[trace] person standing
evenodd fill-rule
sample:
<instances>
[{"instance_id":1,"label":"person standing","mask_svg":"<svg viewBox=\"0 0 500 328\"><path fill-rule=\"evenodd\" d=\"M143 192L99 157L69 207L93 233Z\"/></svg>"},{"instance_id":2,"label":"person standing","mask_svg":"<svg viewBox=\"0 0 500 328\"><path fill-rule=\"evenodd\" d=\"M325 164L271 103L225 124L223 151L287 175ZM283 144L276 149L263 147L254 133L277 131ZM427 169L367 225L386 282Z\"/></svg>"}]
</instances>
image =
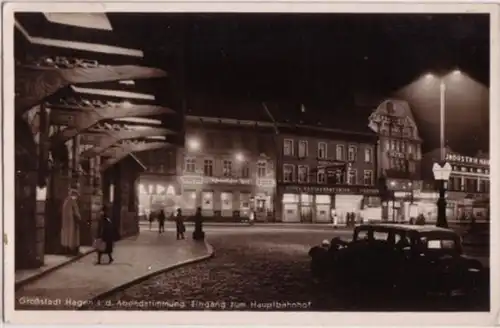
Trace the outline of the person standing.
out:
<instances>
[{"instance_id":1,"label":"person standing","mask_svg":"<svg viewBox=\"0 0 500 328\"><path fill-rule=\"evenodd\" d=\"M62 206L62 216L61 239L60 241L63 248L64 252L72 255L76 255L79 253L80 241L80 226L81 218L77 202L78 192L74 189L70 189L68 195L65 199Z\"/></svg>"},{"instance_id":2,"label":"person standing","mask_svg":"<svg viewBox=\"0 0 500 328\"><path fill-rule=\"evenodd\" d=\"M151 210L148 216L149 224L149 229L151 232L152 228L152 225L154 221L154 212L152 211Z\"/></svg>"},{"instance_id":3,"label":"person standing","mask_svg":"<svg viewBox=\"0 0 500 328\"><path fill-rule=\"evenodd\" d=\"M98 232L97 236L98 238L98 242L102 245L98 245L97 253L98 257L97 260L97 264L101 264L101 259L103 254L107 254L109 259L109 264L111 264L114 260L112 256L114 243L116 239L117 235L114 225L109 216L108 211L106 206L103 206L101 214L101 218L99 222L98 228Z\"/></svg>"},{"instance_id":4,"label":"person standing","mask_svg":"<svg viewBox=\"0 0 500 328\"><path fill-rule=\"evenodd\" d=\"M183 221L182 212L182 211L179 207L177 210L176 218L175 216L176 230L176 234L177 240L184 239L185 239L184 232L185 234L185 226Z\"/></svg>"},{"instance_id":5,"label":"person standing","mask_svg":"<svg viewBox=\"0 0 500 328\"><path fill-rule=\"evenodd\" d=\"M165 213L163 209L161 209L158 215L159 228L159 232L160 234L164 232L165 232L165 225L166 217Z\"/></svg>"},{"instance_id":6,"label":"person standing","mask_svg":"<svg viewBox=\"0 0 500 328\"><path fill-rule=\"evenodd\" d=\"M253 209L250 211L249 218L249 225L253 225L254 223L256 214L254 210Z\"/></svg>"},{"instance_id":7,"label":"person standing","mask_svg":"<svg viewBox=\"0 0 500 328\"><path fill-rule=\"evenodd\" d=\"M194 218L195 225L193 233L193 239L196 240L204 240L205 236L205 234L203 231L203 219L201 207L198 207Z\"/></svg>"},{"instance_id":8,"label":"person standing","mask_svg":"<svg viewBox=\"0 0 500 328\"><path fill-rule=\"evenodd\" d=\"M338 224L338 219L337 214L334 208L332 208L330 213L332 222L333 228L336 229Z\"/></svg>"}]
</instances>

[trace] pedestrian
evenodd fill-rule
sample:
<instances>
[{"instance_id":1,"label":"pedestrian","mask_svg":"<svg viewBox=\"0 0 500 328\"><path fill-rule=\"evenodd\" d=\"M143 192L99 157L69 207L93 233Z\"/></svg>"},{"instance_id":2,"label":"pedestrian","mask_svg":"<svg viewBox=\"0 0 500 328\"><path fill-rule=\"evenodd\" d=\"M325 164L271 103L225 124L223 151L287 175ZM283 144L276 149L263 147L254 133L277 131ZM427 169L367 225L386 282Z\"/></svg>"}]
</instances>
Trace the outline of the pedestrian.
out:
<instances>
[{"instance_id":1,"label":"pedestrian","mask_svg":"<svg viewBox=\"0 0 500 328\"><path fill-rule=\"evenodd\" d=\"M106 206L103 206L101 213L101 217L99 221L98 227L98 231L96 245L98 258L96 264L101 264L101 259L103 254L107 254L109 259L109 264L111 264L114 260L112 255L114 243L117 238L117 233L115 229L114 225L108 214L108 210Z\"/></svg>"},{"instance_id":2,"label":"pedestrian","mask_svg":"<svg viewBox=\"0 0 500 328\"><path fill-rule=\"evenodd\" d=\"M177 210L177 214L175 218L176 226L176 234L177 240L184 239L185 239L184 232L185 234L185 225L183 221L182 211L179 207Z\"/></svg>"},{"instance_id":3,"label":"pedestrian","mask_svg":"<svg viewBox=\"0 0 500 328\"><path fill-rule=\"evenodd\" d=\"M415 224L418 225L425 225L426 221L425 217L422 213L418 215L417 219Z\"/></svg>"},{"instance_id":4,"label":"pedestrian","mask_svg":"<svg viewBox=\"0 0 500 328\"><path fill-rule=\"evenodd\" d=\"M205 235L203 231L203 219L201 207L198 207L194 218L195 226L193 233L193 239L196 240L204 240Z\"/></svg>"},{"instance_id":5,"label":"pedestrian","mask_svg":"<svg viewBox=\"0 0 500 328\"><path fill-rule=\"evenodd\" d=\"M67 196L64 201L62 207L62 222L60 242L64 252L65 253L73 255L79 255L80 237L80 228L81 218L77 202L78 194L77 190L73 189L70 189Z\"/></svg>"},{"instance_id":6,"label":"pedestrian","mask_svg":"<svg viewBox=\"0 0 500 328\"><path fill-rule=\"evenodd\" d=\"M148 217L149 223L149 229L151 232L152 228L152 225L154 221L154 212L152 211L151 210Z\"/></svg>"},{"instance_id":7,"label":"pedestrian","mask_svg":"<svg viewBox=\"0 0 500 328\"><path fill-rule=\"evenodd\" d=\"M473 232L475 231L477 226L476 223L476 219L475 215L471 213L470 216L470 231Z\"/></svg>"},{"instance_id":8,"label":"pedestrian","mask_svg":"<svg viewBox=\"0 0 500 328\"><path fill-rule=\"evenodd\" d=\"M332 208L330 214L332 222L332 225L334 229L337 229L338 219L336 212L334 208Z\"/></svg>"},{"instance_id":9,"label":"pedestrian","mask_svg":"<svg viewBox=\"0 0 500 328\"><path fill-rule=\"evenodd\" d=\"M249 225L253 225L255 220L255 215L256 215L254 210L251 210L249 216Z\"/></svg>"},{"instance_id":10,"label":"pedestrian","mask_svg":"<svg viewBox=\"0 0 500 328\"><path fill-rule=\"evenodd\" d=\"M164 232L165 232L165 225L166 217L165 213L163 209L161 209L158 215L159 228L159 232L160 234Z\"/></svg>"}]
</instances>

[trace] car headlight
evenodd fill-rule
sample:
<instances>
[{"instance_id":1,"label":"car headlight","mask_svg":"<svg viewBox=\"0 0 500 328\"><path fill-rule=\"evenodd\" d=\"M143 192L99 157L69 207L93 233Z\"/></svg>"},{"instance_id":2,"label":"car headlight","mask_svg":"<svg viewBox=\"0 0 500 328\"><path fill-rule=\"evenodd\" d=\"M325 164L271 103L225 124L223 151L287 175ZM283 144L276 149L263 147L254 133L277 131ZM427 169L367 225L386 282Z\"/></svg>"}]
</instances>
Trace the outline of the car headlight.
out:
<instances>
[{"instance_id":1,"label":"car headlight","mask_svg":"<svg viewBox=\"0 0 500 328\"><path fill-rule=\"evenodd\" d=\"M468 272L473 272L477 273L480 272L480 269L476 268L468 268Z\"/></svg>"}]
</instances>

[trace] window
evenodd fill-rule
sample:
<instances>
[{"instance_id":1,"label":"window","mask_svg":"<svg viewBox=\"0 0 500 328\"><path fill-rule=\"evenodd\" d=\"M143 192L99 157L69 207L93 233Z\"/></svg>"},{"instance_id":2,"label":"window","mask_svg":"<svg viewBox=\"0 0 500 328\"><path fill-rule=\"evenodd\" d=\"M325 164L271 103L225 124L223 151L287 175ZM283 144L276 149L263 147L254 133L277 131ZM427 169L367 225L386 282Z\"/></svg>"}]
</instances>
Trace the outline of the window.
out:
<instances>
[{"instance_id":1,"label":"window","mask_svg":"<svg viewBox=\"0 0 500 328\"><path fill-rule=\"evenodd\" d=\"M309 168L308 166L300 165L298 167L298 182L303 183L309 182L308 181Z\"/></svg>"},{"instance_id":2,"label":"window","mask_svg":"<svg viewBox=\"0 0 500 328\"><path fill-rule=\"evenodd\" d=\"M213 176L213 160L207 159L209 160L204 160L204 175L209 177Z\"/></svg>"},{"instance_id":3,"label":"window","mask_svg":"<svg viewBox=\"0 0 500 328\"><path fill-rule=\"evenodd\" d=\"M226 211L231 210L232 210L233 206L233 194L229 192L222 192L221 195L221 209Z\"/></svg>"},{"instance_id":4,"label":"window","mask_svg":"<svg viewBox=\"0 0 500 328\"><path fill-rule=\"evenodd\" d=\"M408 169L410 173L415 173L416 171L416 166L415 162L409 161L408 164Z\"/></svg>"},{"instance_id":5,"label":"window","mask_svg":"<svg viewBox=\"0 0 500 328\"><path fill-rule=\"evenodd\" d=\"M364 170L363 184L366 185L372 185L373 183L373 171L371 170Z\"/></svg>"},{"instance_id":6,"label":"window","mask_svg":"<svg viewBox=\"0 0 500 328\"><path fill-rule=\"evenodd\" d=\"M283 151L285 156L293 156L294 154L293 144L293 140L291 139L285 139L284 142Z\"/></svg>"},{"instance_id":7,"label":"window","mask_svg":"<svg viewBox=\"0 0 500 328\"><path fill-rule=\"evenodd\" d=\"M250 163L246 162L242 164L241 171L241 177L245 179L248 179L250 175L249 164Z\"/></svg>"},{"instance_id":8,"label":"window","mask_svg":"<svg viewBox=\"0 0 500 328\"><path fill-rule=\"evenodd\" d=\"M357 147L355 146L349 146L348 149L348 161L353 162L357 161L356 160L357 151Z\"/></svg>"},{"instance_id":9,"label":"window","mask_svg":"<svg viewBox=\"0 0 500 328\"><path fill-rule=\"evenodd\" d=\"M267 174L266 162L262 161L259 161L257 164L257 174L259 178L262 178L266 176Z\"/></svg>"},{"instance_id":10,"label":"window","mask_svg":"<svg viewBox=\"0 0 500 328\"><path fill-rule=\"evenodd\" d=\"M357 184L357 170L355 169L351 169L349 170L348 179L348 183L353 185Z\"/></svg>"},{"instance_id":11,"label":"window","mask_svg":"<svg viewBox=\"0 0 500 328\"><path fill-rule=\"evenodd\" d=\"M240 194L240 209L243 210L248 210L250 207L250 193L242 192Z\"/></svg>"},{"instance_id":12,"label":"window","mask_svg":"<svg viewBox=\"0 0 500 328\"><path fill-rule=\"evenodd\" d=\"M371 147L367 147L366 149L365 147L365 156L364 161L367 163L371 163L372 161L373 153L373 149Z\"/></svg>"},{"instance_id":13,"label":"window","mask_svg":"<svg viewBox=\"0 0 500 328\"><path fill-rule=\"evenodd\" d=\"M408 144L407 146L407 150L408 154L412 154L413 150L413 146L412 144Z\"/></svg>"},{"instance_id":14,"label":"window","mask_svg":"<svg viewBox=\"0 0 500 328\"><path fill-rule=\"evenodd\" d=\"M196 208L196 191L192 190L185 190L183 193L184 210L185 209L192 210Z\"/></svg>"},{"instance_id":15,"label":"window","mask_svg":"<svg viewBox=\"0 0 500 328\"><path fill-rule=\"evenodd\" d=\"M395 151L396 145L396 144L395 140L392 140L390 141L391 145L391 150L394 151Z\"/></svg>"},{"instance_id":16,"label":"window","mask_svg":"<svg viewBox=\"0 0 500 328\"><path fill-rule=\"evenodd\" d=\"M403 141L401 144L401 152L405 153L407 148L407 143Z\"/></svg>"},{"instance_id":17,"label":"window","mask_svg":"<svg viewBox=\"0 0 500 328\"><path fill-rule=\"evenodd\" d=\"M390 142L389 140L385 140L384 145L385 143L385 150L389 151L390 149Z\"/></svg>"},{"instance_id":18,"label":"window","mask_svg":"<svg viewBox=\"0 0 500 328\"><path fill-rule=\"evenodd\" d=\"M379 241L388 241L389 233L384 231L373 231L373 239Z\"/></svg>"},{"instance_id":19,"label":"window","mask_svg":"<svg viewBox=\"0 0 500 328\"><path fill-rule=\"evenodd\" d=\"M486 193L486 180L480 180L479 191L484 193L485 191Z\"/></svg>"},{"instance_id":20,"label":"window","mask_svg":"<svg viewBox=\"0 0 500 328\"><path fill-rule=\"evenodd\" d=\"M213 210L213 192L210 191L206 191L202 193L202 209L205 210Z\"/></svg>"},{"instance_id":21,"label":"window","mask_svg":"<svg viewBox=\"0 0 500 328\"><path fill-rule=\"evenodd\" d=\"M325 184L326 182L326 176L325 169L323 168L318 168L317 175L317 183L321 184Z\"/></svg>"},{"instance_id":22,"label":"window","mask_svg":"<svg viewBox=\"0 0 500 328\"><path fill-rule=\"evenodd\" d=\"M299 141L298 150L298 155L300 158L304 158L308 156L308 142L303 140L301 140Z\"/></svg>"},{"instance_id":23,"label":"window","mask_svg":"<svg viewBox=\"0 0 500 328\"><path fill-rule=\"evenodd\" d=\"M186 158L185 167L185 171L189 173L194 173L196 170L196 162L194 158Z\"/></svg>"},{"instance_id":24,"label":"window","mask_svg":"<svg viewBox=\"0 0 500 328\"><path fill-rule=\"evenodd\" d=\"M345 160L344 159L344 145L337 145L336 148L336 160L341 161Z\"/></svg>"},{"instance_id":25,"label":"window","mask_svg":"<svg viewBox=\"0 0 500 328\"><path fill-rule=\"evenodd\" d=\"M283 169L283 178L284 182L293 182L294 180L294 165L290 164L284 164Z\"/></svg>"},{"instance_id":26,"label":"window","mask_svg":"<svg viewBox=\"0 0 500 328\"><path fill-rule=\"evenodd\" d=\"M341 170L336 170L334 177L334 183L337 184L344 184L345 182L345 175L343 171Z\"/></svg>"},{"instance_id":27,"label":"window","mask_svg":"<svg viewBox=\"0 0 500 328\"><path fill-rule=\"evenodd\" d=\"M232 174L232 161L228 160L224 160L223 163L223 176L226 177L230 177Z\"/></svg>"},{"instance_id":28,"label":"window","mask_svg":"<svg viewBox=\"0 0 500 328\"><path fill-rule=\"evenodd\" d=\"M322 159L326 159L327 157L327 143L323 142L319 142L318 145L318 158Z\"/></svg>"}]
</instances>

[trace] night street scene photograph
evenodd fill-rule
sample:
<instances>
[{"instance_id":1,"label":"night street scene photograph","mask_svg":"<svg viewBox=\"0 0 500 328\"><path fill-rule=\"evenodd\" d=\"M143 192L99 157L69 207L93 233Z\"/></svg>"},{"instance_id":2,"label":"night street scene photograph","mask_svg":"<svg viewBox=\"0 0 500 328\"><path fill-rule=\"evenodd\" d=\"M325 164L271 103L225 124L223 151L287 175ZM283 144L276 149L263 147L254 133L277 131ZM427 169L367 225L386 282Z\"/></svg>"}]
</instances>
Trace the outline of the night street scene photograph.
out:
<instances>
[{"instance_id":1,"label":"night street scene photograph","mask_svg":"<svg viewBox=\"0 0 500 328\"><path fill-rule=\"evenodd\" d=\"M490 13L294 13L41 12L13 12L13 133L15 171L4 174L15 185L13 261L10 267L14 277L15 312L58 310L89 314L93 311L181 311L185 311L322 312L490 312Z\"/></svg>"}]
</instances>

